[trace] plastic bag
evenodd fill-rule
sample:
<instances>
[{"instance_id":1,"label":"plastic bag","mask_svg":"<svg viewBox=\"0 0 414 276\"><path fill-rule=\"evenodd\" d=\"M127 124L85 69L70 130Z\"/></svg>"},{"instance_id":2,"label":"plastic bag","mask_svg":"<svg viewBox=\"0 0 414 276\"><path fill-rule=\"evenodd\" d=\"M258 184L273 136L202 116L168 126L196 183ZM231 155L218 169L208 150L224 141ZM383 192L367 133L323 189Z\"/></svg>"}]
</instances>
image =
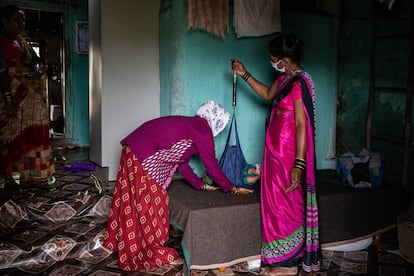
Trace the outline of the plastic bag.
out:
<instances>
[{"instance_id":1,"label":"plastic bag","mask_svg":"<svg viewBox=\"0 0 414 276\"><path fill-rule=\"evenodd\" d=\"M337 166L337 173L340 177L342 182L346 182L352 186L356 188L365 187L377 188L381 186L384 172L384 165L383 158L382 154L377 152L373 152L366 148L363 148L357 155L351 152L347 152L343 153L337 157L338 161Z\"/></svg>"}]
</instances>

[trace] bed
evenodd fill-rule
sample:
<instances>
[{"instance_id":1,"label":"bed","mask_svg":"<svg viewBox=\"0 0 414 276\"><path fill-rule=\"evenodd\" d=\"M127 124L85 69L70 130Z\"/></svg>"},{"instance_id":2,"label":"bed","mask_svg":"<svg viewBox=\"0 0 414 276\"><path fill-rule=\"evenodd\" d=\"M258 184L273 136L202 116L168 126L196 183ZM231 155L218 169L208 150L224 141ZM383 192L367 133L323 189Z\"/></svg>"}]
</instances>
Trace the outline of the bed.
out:
<instances>
[{"instance_id":1,"label":"bed","mask_svg":"<svg viewBox=\"0 0 414 276\"><path fill-rule=\"evenodd\" d=\"M260 206L259 189L250 195L236 197L220 191L210 192L204 192L195 190L182 179L175 179L169 188L171 224L183 231L182 246L185 257L187 269L196 269L203 270L224 267L244 261L252 261L260 258L261 229L260 224ZM317 181L320 228L320 240L322 247L351 243L374 235L395 227L397 215L401 207L401 189L394 187L382 187L377 189L363 188L357 189L339 181L334 170L319 170L317 174Z\"/></svg>"}]
</instances>

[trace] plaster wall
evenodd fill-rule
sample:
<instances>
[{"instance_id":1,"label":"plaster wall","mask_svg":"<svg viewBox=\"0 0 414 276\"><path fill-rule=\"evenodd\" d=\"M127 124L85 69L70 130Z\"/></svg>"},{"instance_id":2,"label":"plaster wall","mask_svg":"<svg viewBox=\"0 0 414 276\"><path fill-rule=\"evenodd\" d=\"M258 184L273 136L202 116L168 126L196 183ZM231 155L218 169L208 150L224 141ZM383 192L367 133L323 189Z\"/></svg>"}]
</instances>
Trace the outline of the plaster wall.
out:
<instances>
[{"instance_id":1,"label":"plaster wall","mask_svg":"<svg viewBox=\"0 0 414 276\"><path fill-rule=\"evenodd\" d=\"M108 167L108 180L114 180L118 169L121 149L120 140L144 122L160 115L159 99L160 95L159 78L158 14L161 1L144 1L124 0L120 6L119 1L105 1L89 0L89 4L99 8L90 14L91 31L97 31L99 35L91 35L93 40L90 45L91 69L90 79L91 87L90 91L91 123L91 136L90 159L103 167ZM94 146L95 140L98 146Z\"/></svg>"}]
</instances>

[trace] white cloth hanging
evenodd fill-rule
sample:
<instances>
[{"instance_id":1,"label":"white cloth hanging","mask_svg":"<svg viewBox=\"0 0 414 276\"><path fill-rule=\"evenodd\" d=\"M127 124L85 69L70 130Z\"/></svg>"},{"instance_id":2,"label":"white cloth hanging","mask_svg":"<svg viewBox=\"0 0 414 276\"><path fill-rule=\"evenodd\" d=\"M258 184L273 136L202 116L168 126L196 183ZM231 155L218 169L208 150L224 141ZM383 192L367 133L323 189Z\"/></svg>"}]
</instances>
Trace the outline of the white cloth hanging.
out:
<instances>
[{"instance_id":1,"label":"white cloth hanging","mask_svg":"<svg viewBox=\"0 0 414 276\"><path fill-rule=\"evenodd\" d=\"M281 0L234 0L234 17L233 24L238 38L242 37L253 36L255 37L269 34L281 31L280 1Z\"/></svg>"},{"instance_id":2,"label":"white cloth hanging","mask_svg":"<svg viewBox=\"0 0 414 276\"><path fill-rule=\"evenodd\" d=\"M395 1L396 0L379 0L380 3L384 3L388 8L391 12L392 8L392 7Z\"/></svg>"}]
</instances>

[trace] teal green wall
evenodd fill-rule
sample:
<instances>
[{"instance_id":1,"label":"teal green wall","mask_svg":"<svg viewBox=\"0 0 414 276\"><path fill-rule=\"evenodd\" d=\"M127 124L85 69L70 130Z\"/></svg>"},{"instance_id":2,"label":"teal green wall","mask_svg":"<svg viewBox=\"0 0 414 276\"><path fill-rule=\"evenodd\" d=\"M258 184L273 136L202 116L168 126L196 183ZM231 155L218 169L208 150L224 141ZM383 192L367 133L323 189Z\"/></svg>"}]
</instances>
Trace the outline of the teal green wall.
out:
<instances>
[{"instance_id":1,"label":"teal green wall","mask_svg":"<svg viewBox=\"0 0 414 276\"><path fill-rule=\"evenodd\" d=\"M66 122L65 137L70 139L72 143L81 146L89 146L89 109L88 105L89 93L89 66L87 54L78 54L76 51L76 21L88 21L88 1L78 0L72 9L66 10L64 14L66 40L65 38L66 46L65 53L67 58L66 65L67 72L65 86L65 104L66 102L65 118Z\"/></svg>"},{"instance_id":2,"label":"teal green wall","mask_svg":"<svg viewBox=\"0 0 414 276\"><path fill-rule=\"evenodd\" d=\"M230 19L229 23L230 27L224 40L202 30L187 30L186 23L186 0L174 1L162 1L160 16L160 61L161 115L177 114L188 115L193 115L200 104L209 99L214 99L224 105L228 110L232 112L232 71L230 65L230 59L239 58L254 77L270 86L276 75L269 62L267 47L272 36L253 37L237 39ZM305 51L303 61L303 66L313 77L317 92L317 156L318 168L331 168L335 165L328 158L335 155L336 86L337 75L336 71L337 63L335 41L336 37L336 22L331 18L311 15L290 13L282 16L283 31L295 31L305 42ZM249 163L261 163L264 138L264 123L269 104L255 95L242 79L238 78L236 115L241 145L246 158ZM216 137L216 156L220 156L223 150L228 131Z\"/></svg>"},{"instance_id":3,"label":"teal green wall","mask_svg":"<svg viewBox=\"0 0 414 276\"><path fill-rule=\"evenodd\" d=\"M336 19L332 17L321 16L299 13L287 13L282 17L283 21L284 31L297 33L305 42L304 49L303 66L311 75L315 84L316 90L316 156L318 169L335 168L335 161L331 159L335 158L336 152L337 86L338 63L337 62L337 29L338 23Z\"/></svg>"}]
</instances>

